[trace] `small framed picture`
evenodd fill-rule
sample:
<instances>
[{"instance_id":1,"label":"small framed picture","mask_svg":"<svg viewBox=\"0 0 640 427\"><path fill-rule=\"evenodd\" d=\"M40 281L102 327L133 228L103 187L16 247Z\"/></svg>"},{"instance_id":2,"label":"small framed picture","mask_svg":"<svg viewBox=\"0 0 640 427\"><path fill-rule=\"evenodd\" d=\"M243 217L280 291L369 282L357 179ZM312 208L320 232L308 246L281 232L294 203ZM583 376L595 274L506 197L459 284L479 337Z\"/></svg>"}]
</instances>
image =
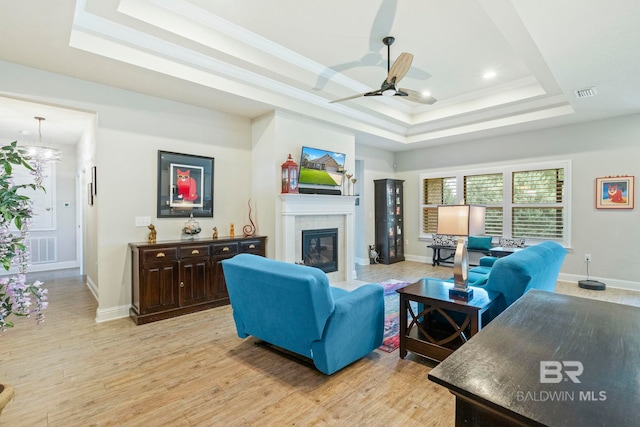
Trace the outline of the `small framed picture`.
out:
<instances>
[{"instance_id":1,"label":"small framed picture","mask_svg":"<svg viewBox=\"0 0 640 427\"><path fill-rule=\"evenodd\" d=\"M634 176L617 176L615 177L608 177L596 178L596 209L634 209Z\"/></svg>"},{"instance_id":2,"label":"small framed picture","mask_svg":"<svg viewBox=\"0 0 640 427\"><path fill-rule=\"evenodd\" d=\"M93 189L93 182L92 184L91 182L87 184L88 190L87 194L88 198L88 205L91 206L93 205L93 194L94 196Z\"/></svg>"},{"instance_id":3,"label":"small framed picture","mask_svg":"<svg viewBox=\"0 0 640 427\"><path fill-rule=\"evenodd\" d=\"M97 195L97 167L95 166L93 166L91 170L92 187L93 195Z\"/></svg>"}]
</instances>

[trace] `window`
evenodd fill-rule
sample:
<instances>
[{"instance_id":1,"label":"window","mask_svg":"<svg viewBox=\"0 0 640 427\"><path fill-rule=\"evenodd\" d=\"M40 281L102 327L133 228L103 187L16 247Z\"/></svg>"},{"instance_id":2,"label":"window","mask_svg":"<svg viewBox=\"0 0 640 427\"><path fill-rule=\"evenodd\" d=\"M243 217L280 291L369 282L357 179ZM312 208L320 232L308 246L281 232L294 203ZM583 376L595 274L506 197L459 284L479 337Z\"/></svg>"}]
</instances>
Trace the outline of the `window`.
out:
<instances>
[{"instance_id":1,"label":"window","mask_svg":"<svg viewBox=\"0 0 640 427\"><path fill-rule=\"evenodd\" d=\"M503 230L503 193L503 173L494 173L492 174L472 175L464 176L464 204L486 205L485 222L485 235L502 236Z\"/></svg>"},{"instance_id":2,"label":"window","mask_svg":"<svg viewBox=\"0 0 640 427\"><path fill-rule=\"evenodd\" d=\"M568 226L570 191L570 161L557 162L468 171L458 171L434 174L421 174L422 188L421 214L422 222L421 238L430 238L437 230L437 204L476 204L486 206L486 234L493 236L524 238L529 242L544 240L555 240L570 247L570 235Z\"/></svg>"},{"instance_id":3,"label":"window","mask_svg":"<svg viewBox=\"0 0 640 427\"><path fill-rule=\"evenodd\" d=\"M520 238L525 237L547 239L562 239L564 227L564 211L563 207L564 193L564 169L560 168L553 169L513 172L512 185L512 237Z\"/></svg>"},{"instance_id":4,"label":"window","mask_svg":"<svg viewBox=\"0 0 640 427\"><path fill-rule=\"evenodd\" d=\"M423 233L435 233L437 225L437 205L448 204L457 204L456 177L447 177L445 178L429 178L423 180L423 210L422 214L423 222Z\"/></svg>"}]
</instances>

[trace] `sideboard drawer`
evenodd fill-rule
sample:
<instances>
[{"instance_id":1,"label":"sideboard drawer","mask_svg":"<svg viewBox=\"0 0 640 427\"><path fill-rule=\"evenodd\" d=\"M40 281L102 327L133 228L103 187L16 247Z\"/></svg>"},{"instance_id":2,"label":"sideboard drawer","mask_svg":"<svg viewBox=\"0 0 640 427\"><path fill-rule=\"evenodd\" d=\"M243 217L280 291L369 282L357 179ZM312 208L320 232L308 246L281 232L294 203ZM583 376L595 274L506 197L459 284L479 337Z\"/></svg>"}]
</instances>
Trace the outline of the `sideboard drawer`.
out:
<instances>
[{"instance_id":1,"label":"sideboard drawer","mask_svg":"<svg viewBox=\"0 0 640 427\"><path fill-rule=\"evenodd\" d=\"M237 241L232 243L225 243L215 244L211 247L213 247L213 255L226 255L237 254L238 252L238 245Z\"/></svg>"},{"instance_id":2,"label":"sideboard drawer","mask_svg":"<svg viewBox=\"0 0 640 427\"><path fill-rule=\"evenodd\" d=\"M207 245L197 245L189 246L180 248L180 258L199 257L205 256L209 256L210 252L210 247Z\"/></svg>"},{"instance_id":3,"label":"sideboard drawer","mask_svg":"<svg viewBox=\"0 0 640 427\"><path fill-rule=\"evenodd\" d=\"M172 261L177 259L177 247L169 247L171 248L153 249L145 249L142 253L142 257L143 263L160 262Z\"/></svg>"},{"instance_id":4,"label":"sideboard drawer","mask_svg":"<svg viewBox=\"0 0 640 427\"><path fill-rule=\"evenodd\" d=\"M245 253L252 253L259 254L263 253L263 244L262 240L251 240L247 241L244 241L240 243L240 252Z\"/></svg>"}]
</instances>

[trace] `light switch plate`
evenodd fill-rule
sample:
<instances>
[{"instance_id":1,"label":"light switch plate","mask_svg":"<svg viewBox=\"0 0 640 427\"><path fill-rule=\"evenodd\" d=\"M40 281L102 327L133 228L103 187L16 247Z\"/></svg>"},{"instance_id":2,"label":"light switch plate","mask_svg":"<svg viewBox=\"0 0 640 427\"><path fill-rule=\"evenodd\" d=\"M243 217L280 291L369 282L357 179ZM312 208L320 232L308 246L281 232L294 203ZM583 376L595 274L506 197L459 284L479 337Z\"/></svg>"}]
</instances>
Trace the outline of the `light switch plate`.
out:
<instances>
[{"instance_id":1,"label":"light switch plate","mask_svg":"<svg viewBox=\"0 0 640 427\"><path fill-rule=\"evenodd\" d=\"M138 227L146 227L151 224L151 218L147 216L145 217L135 217L135 226Z\"/></svg>"}]
</instances>

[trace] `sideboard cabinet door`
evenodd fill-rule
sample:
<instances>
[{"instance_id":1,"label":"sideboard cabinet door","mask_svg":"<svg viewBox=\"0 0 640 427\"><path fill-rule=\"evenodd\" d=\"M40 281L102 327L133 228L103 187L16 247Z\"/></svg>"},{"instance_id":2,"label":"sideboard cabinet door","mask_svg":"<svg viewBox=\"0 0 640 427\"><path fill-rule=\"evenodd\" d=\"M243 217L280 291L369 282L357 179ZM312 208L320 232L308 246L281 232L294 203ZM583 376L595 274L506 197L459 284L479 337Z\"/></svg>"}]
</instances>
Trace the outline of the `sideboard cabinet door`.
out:
<instances>
[{"instance_id":1,"label":"sideboard cabinet door","mask_svg":"<svg viewBox=\"0 0 640 427\"><path fill-rule=\"evenodd\" d=\"M212 298L213 300L218 301L224 300L227 304L229 302L228 293L224 276L222 265L223 260L231 258L239 253L239 247L237 243L233 242L234 243L222 243L213 245L213 257L212 261L213 267Z\"/></svg>"},{"instance_id":2,"label":"sideboard cabinet door","mask_svg":"<svg viewBox=\"0 0 640 427\"><path fill-rule=\"evenodd\" d=\"M180 284L180 306L189 306L209 301L210 267L210 245L192 245L180 248L180 272L179 276Z\"/></svg>"}]
</instances>

